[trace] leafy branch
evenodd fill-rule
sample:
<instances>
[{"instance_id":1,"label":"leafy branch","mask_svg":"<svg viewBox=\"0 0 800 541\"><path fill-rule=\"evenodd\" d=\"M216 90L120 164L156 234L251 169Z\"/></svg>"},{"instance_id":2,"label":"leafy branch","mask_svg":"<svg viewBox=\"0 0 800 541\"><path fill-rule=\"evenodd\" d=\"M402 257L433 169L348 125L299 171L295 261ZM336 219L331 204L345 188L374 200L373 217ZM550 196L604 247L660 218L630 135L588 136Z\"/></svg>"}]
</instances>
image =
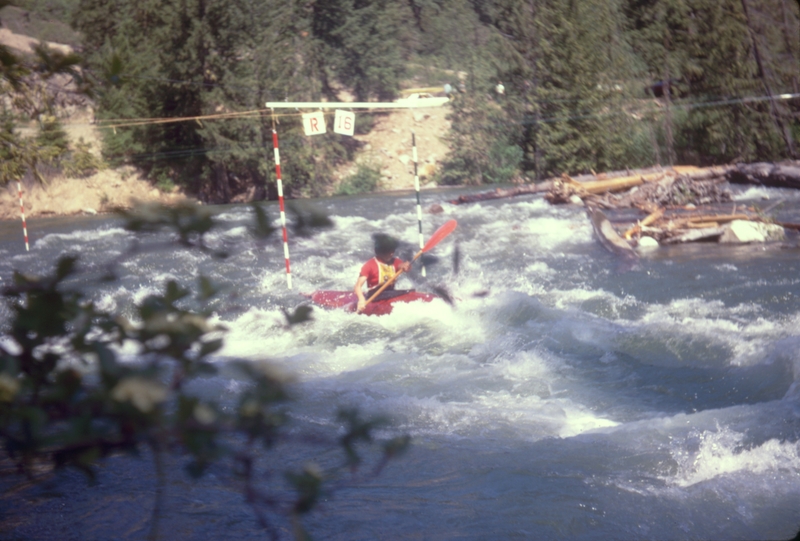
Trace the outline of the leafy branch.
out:
<instances>
[{"instance_id":1,"label":"leafy branch","mask_svg":"<svg viewBox=\"0 0 800 541\"><path fill-rule=\"evenodd\" d=\"M238 483L260 526L274 539L280 538L276 520L291 520L297 539L306 537L299 518L313 510L323 493L335 491L339 470L355 473L362 463L363 446L374 446L374 430L387 426L386 418L362 419L358 411L348 410L339 413L344 433L338 441L312 434L293 436L287 432L292 404L291 381L279 373L269 361L236 360L225 364L247 383L234 404L224 404L191 391L194 380L220 374L211 357L223 347L226 327L211 322L212 311L202 308L225 289L200 276L196 292L170 279L161 293L149 295L136 306L132 317L98 308L80 284L90 271L81 268L78 256L61 257L51 274L40 277L14 272L13 284L1 290L12 314L4 329L5 339L0 342L0 441L4 447L1 454L14 463L19 473L33 480L42 480L42 469L77 468L93 480L97 466L104 458L124 452L142 456L142 450L149 450L158 483L149 539L159 539L158 523L165 489L164 454L187 458L186 473L195 479L203 476L212 466L227 468L232 482ZM229 251L210 248L204 237L217 226L208 208L189 206L173 208L149 206L121 213L127 229L136 233L170 231L174 237L173 248L197 250L217 260L228 256ZM308 464L299 471L285 471L283 477L296 492L291 502L282 495L273 475L264 475L282 468L278 458L262 458L280 444L341 448L343 456L340 464L326 471ZM116 264L143 251L164 249L167 244L157 240L146 246L137 241L124 255L106 265L102 280L114 282ZM403 436L384 442L374 474L409 445L409 437ZM275 231L262 207L254 206L253 238L264 240ZM298 224L308 234L331 223L319 215L297 212ZM312 310L303 305L294 311L285 311L288 325L309 324ZM136 362L120 359L121 349L135 346Z\"/></svg>"}]
</instances>

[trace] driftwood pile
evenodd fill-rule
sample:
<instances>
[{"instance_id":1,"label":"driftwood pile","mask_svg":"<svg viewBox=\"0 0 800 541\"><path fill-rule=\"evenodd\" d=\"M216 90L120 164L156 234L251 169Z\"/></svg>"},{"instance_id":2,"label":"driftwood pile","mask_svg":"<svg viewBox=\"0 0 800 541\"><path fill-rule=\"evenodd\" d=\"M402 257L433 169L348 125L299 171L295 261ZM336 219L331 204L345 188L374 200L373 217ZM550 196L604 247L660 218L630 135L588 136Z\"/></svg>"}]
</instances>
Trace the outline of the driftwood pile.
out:
<instances>
[{"instance_id":1,"label":"driftwood pile","mask_svg":"<svg viewBox=\"0 0 800 541\"><path fill-rule=\"evenodd\" d=\"M639 208L646 211L651 211L658 207L706 204L726 202L733 200L726 186L725 172L717 169L703 169L692 167L676 167L663 171L608 178L579 182L565 175L561 178L554 180L545 197L551 204L576 203L581 201L588 206L606 208Z\"/></svg>"},{"instance_id":2,"label":"driftwood pile","mask_svg":"<svg viewBox=\"0 0 800 541\"><path fill-rule=\"evenodd\" d=\"M800 224L778 223L766 217L766 210L750 208L733 203L729 187L732 182L783 187L800 188L800 166L794 163L783 164L753 164L724 167L699 168L695 167L676 167L665 170L579 182L566 176L554 180L544 198L553 204L582 202L593 212L597 209L635 208L646 214L644 218L625 228L622 238L634 247L644 237L659 244L671 244L700 241L714 241L736 243L783 239L783 229L800 230ZM598 219L592 219L599 236L609 229L597 230ZM754 222L750 227L738 222Z\"/></svg>"},{"instance_id":3,"label":"driftwood pile","mask_svg":"<svg viewBox=\"0 0 800 541\"><path fill-rule=\"evenodd\" d=\"M694 204L710 199L725 197L711 192L722 192L723 188L714 187L726 182L737 184L750 184L777 187L800 189L800 161L790 161L776 164L768 163L744 164L703 168L688 166L680 166L594 175L585 175L572 178L565 176L535 184L526 184L510 188L500 188L487 192L460 196L449 203L460 204L546 192L548 200L554 204L576 202L572 195L580 197L597 195L599 200L606 194L614 194L606 204L607 208L625 206L626 202L618 198L621 192L643 186L643 193L631 200L630 205L647 201L646 192L656 190L658 197L663 197L665 191L678 192L679 196L673 198L678 205L690 191L700 197ZM646 186L654 183L658 183L658 187Z\"/></svg>"},{"instance_id":4,"label":"driftwood pile","mask_svg":"<svg viewBox=\"0 0 800 541\"><path fill-rule=\"evenodd\" d=\"M606 246L611 247L607 241L612 241L614 251L624 250L625 246L638 246L640 239L659 244L671 244L697 241L754 242L745 238L762 238L761 242L781 237L784 229L800 230L800 224L778 223L766 217L770 209L756 209L734 204L729 184L747 184L800 189L800 162L785 162L780 164L760 163L702 168L690 166L680 166L601 175L587 175L572 178L567 175L541 183L462 196L450 203L459 204L543 192L544 198L552 204L582 204L586 206L596 232ZM636 208L640 217L614 222L613 227L602 210L611 211ZM744 231L741 222L750 222L752 231ZM613 238L618 231L620 238Z\"/></svg>"}]
</instances>

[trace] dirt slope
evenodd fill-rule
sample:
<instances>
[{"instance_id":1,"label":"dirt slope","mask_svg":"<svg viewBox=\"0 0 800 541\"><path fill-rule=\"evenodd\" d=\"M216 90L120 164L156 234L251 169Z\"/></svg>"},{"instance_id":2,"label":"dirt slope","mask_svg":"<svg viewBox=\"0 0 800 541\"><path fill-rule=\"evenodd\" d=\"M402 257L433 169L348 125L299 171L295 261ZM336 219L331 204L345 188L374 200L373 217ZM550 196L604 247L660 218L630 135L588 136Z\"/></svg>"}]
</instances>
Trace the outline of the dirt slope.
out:
<instances>
[{"instance_id":1,"label":"dirt slope","mask_svg":"<svg viewBox=\"0 0 800 541\"><path fill-rule=\"evenodd\" d=\"M418 161L417 168L421 186L427 185L447 152L447 146L442 139L449 129L446 106L437 108L398 110L387 113L363 113L376 115L375 127L369 134L355 136L365 144L353 164L348 164L336 173L334 181L339 182L353 174L361 163L380 169L382 178L378 190L398 190L414 188L414 172L412 134L415 133ZM178 192L162 193L130 168L102 171L87 179L53 178L46 186L28 180L23 187L22 202L27 217L104 212L121 207L127 208L137 201L158 201L170 204L187 198ZM73 143L83 140L91 144L93 152L100 153L100 139L98 131L92 120L92 111L87 108L73 111L63 120L63 126ZM0 219L19 219L21 210L17 183L0 188ZM30 53L37 40L28 36L17 34L6 28L0 28L0 43L23 53ZM65 52L70 49L66 45L49 43Z\"/></svg>"},{"instance_id":2,"label":"dirt slope","mask_svg":"<svg viewBox=\"0 0 800 541\"><path fill-rule=\"evenodd\" d=\"M382 180L378 189L385 190L394 190L414 188L414 173L412 132L415 136L417 151L417 168L421 186L429 184L432 176L448 151L448 146L443 140L449 129L449 122L446 118L447 106L435 108L399 110L386 114L377 115L375 126L369 134L355 136L366 144L356 159L356 165L350 165L339 171L339 180L353 173L359 163L380 168Z\"/></svg>"}]
</instances>

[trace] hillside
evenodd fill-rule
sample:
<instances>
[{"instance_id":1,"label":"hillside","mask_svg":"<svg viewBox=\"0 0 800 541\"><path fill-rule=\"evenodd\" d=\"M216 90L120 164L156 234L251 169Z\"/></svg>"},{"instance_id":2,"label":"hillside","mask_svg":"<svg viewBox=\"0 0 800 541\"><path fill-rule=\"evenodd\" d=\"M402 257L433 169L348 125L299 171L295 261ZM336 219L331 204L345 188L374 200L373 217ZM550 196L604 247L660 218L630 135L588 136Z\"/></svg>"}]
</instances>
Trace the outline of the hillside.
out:
<instances>
[{"instance_id":1,"label":"hillside","mask_svg":"<svg viewBox=\"0 0 800 541\"><path fill-rule=\"evenodd\" d=\"M448 147L443 138L448 133L450 122L446 119L447 111L446 107L440 108L401 110L381 115L376 120L375 126L369 134L355 136L365 144L356 159L356 164L345 166L339 172L338 181L355 172L358 163L363 163L379 169L382 177L379 190L400 190L414 187L414 172L412 138L412 131L415 136L418 158L418 171L421 186L429 185L432 176L448 151Z\"/></svg>"},{"instance_id":2,"label":"hillside","mask_svg":"<svg viewBox=\"0 0 800 541\"><path fill-rule=\"evenodd\" d=\"M414 165L412 159L412 131L415 135L418 154L418 171L422 185L426 184L447 152L447 145L442 139L449 129L445 108L401 110L376 115L374 129L368 134L355 136L364 143L353 164L344 165L334 176L334 186L355 172L360 163L381 170L380 190L400 190L414 187ZM104 170L88 178L79 179L56 176L46 186L33 181L26 181L23 187L23 203L27 217L105 212L118 207L128 208L136 201L157 201L170 204L187 198L179 192L162 193L147 179L143 178L132 168ZM100 135L92 120L93 114L89 106L84 108L71 108L62 118L64 128L73 143L82 141L90 143L93 152L100 153ZM17 186L11 183L0 192L0 219L20 219L20 204ZM38 40L5 27L0 29L0 42L21 54L30 53ZM47 42L52 46L65 51L70 51L69 45ZM288 155L282 159L291 160Z\"/></svg>"}]
</instances>

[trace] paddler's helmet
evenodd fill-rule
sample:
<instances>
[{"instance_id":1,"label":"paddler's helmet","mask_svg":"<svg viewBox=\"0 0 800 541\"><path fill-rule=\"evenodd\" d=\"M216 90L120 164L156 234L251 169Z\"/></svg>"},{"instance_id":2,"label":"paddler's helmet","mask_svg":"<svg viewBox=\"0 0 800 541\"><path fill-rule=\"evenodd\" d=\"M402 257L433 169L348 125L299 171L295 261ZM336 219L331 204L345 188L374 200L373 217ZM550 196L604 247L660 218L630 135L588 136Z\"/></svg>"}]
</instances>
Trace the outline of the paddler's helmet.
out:
<instances>
[{"instance_id":1,"label":"paddler's helmet","mask_svg":"<svg viewBox=\"0 0 800 541\"><path fill-rule=\"evenodd\" d=\"M374 244L374 248L376 256L388 255L394 252L399 245L399 241L397 239L385 234L379 233L373 235Z\"/></svg>"}]
</instances>

